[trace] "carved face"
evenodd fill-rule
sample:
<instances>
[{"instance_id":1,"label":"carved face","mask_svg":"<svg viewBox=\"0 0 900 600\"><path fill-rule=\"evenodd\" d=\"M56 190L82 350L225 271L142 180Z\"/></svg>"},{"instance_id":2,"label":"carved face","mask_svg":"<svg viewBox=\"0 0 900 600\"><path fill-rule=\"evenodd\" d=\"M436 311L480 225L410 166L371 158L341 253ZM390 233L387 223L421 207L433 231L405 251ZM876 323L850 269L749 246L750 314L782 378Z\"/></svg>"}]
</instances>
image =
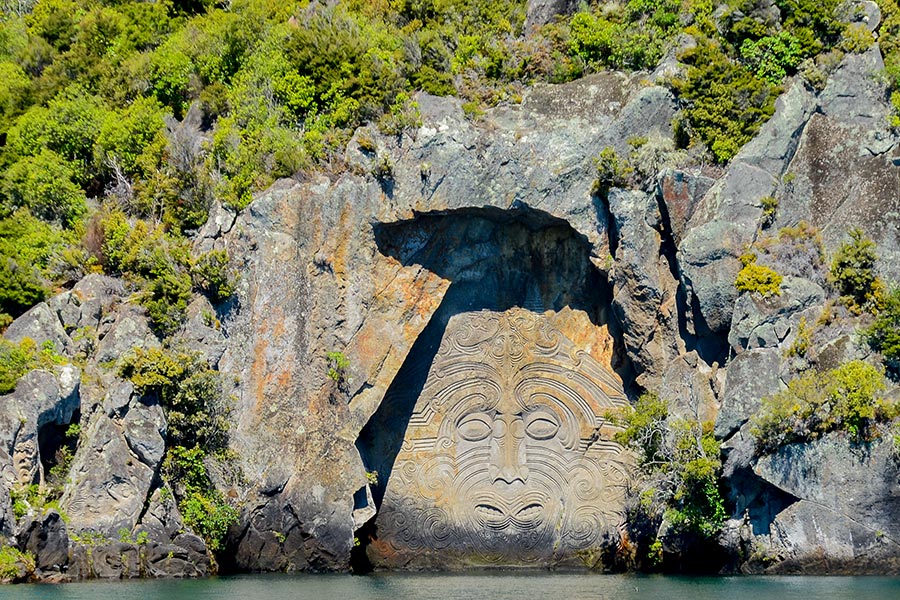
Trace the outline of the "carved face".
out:
<instances>
[{"instance_id":1,"label":"carved face","mask_svg":"<svg viewBox=\"0 0 900 600\"><path fill-rule=\"evenodd\" d=\"M613 429L604 416L625 403L617 379L589 356L579 351L543 318L518 308L504 313L465 313L451 319L412 417L387 488L379 523L379 538L390 540L396 552L451 548L480 555L485 562L540 560L559 549L574 550L588 547L618 522L617 510L627 469L619 460L620 447L609 441Z\"/></svg>"}]
</instances>

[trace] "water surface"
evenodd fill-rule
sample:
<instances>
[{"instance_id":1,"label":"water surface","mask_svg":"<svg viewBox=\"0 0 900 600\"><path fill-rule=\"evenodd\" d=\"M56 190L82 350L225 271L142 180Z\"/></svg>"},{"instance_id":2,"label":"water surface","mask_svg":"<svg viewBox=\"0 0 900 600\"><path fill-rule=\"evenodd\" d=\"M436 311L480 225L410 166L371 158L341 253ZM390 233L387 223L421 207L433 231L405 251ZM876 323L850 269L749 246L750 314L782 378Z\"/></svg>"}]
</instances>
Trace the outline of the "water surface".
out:
<instances>
[{"instance_id":1,"label":"water surface","mask_svg":"<svg viewBox=\"0 0 900 600\"><path fill-rule=\"evenodd\" d=\"M480 573L476 574L380 574L365 576L337 575L262 575L223 577L200 580L155 580L88 582L59 585L30 585L0 586L0 600L133 600L508 600L523 600L533 598L541 600L624 600L657 598L667 600L805 600L811 598L818 600L900 600L900 578L876 577L691 577L537 573Z\"/></svg>"}]
</instances>

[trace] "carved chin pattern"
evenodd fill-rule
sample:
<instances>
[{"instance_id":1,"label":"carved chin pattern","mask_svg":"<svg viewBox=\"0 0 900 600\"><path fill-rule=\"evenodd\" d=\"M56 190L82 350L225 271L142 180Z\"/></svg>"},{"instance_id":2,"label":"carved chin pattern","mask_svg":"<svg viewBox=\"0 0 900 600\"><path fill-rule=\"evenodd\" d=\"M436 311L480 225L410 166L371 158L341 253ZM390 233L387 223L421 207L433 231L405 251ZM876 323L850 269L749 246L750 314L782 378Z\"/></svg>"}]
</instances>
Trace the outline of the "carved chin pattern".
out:
<instances>
[{"instance_id":1,"label":"carved chin pattern","mask_svg":"<svg viewBox=\"0 0 900 600\"><path fill-rule=\"evenodd\" d=\"M468 562L533 562L591 547L621 522L621 501L627 469L619 446L612 442L607 413L626 405L619 380L605 367L577 349L544 318L519 308L502 313L482 312L458 314L451 319L412 416L392 472L377 522L379 539L391 546L391 553L413 563L422 551L451 551Z\"/></svg>"}]
</instances>

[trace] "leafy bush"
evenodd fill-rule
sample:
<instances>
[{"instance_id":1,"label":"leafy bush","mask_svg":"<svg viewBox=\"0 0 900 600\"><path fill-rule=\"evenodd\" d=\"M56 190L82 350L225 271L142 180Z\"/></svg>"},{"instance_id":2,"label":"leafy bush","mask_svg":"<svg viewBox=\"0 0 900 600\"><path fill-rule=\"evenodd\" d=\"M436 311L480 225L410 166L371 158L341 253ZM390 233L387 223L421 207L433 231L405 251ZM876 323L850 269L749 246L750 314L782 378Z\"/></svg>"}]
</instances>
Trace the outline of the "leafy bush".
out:
<instances>
[{"instance_id":1,"label":"leafy bush","mask_svg":"<svg viewBox=\"0 0 900 600\"><path fill-rule=\"evenodd\" d=\"M2 202L0 212L7 216L19 208L26 207L36 216L46 221L58 223L70 229L86 212L86 197L82 189L72 181L76 174L68 163L51 150L44 149L34 156L28 156L18 161L5 172L0 187L0 195Z\"/></svg>"},{"instance_id":2,"label":"leafy bush","mask_svg":"<svg viewBox=\"0 0 900 600\"><path fill-rule=\"evenodd\" d=\"M137 348L123 359L119 368L120 376L129 379L140 394L157 398L166 411L168 426L167 438L171 444L187 447L199 446L211 451L223 450L227 444L228 418L229 410L224 400L220 372L211 369L199 354L169 349L157 348L145 349Z\"/></svg>"},{"instance_id":3,"label":"leafy bush","mask_svg":"<svg viewBox=\"0 0 900 600\"><path fill-rule=\"evenodd\" d=\"M708 539L715 537L727 517L719 483L721 473L720 444L714 437L712 423L700 423L695 420L671 416L667 405L656 394L648 392L640 397L632 410L621 415L617 419L624 429L615 436L616 441L637 453L642 477L633 493L637 500L630 509L630 527L641 527L641 521L657 522L664 516L671 526L673 532L696 534ZM644 527L655 539L655 526Z\"/></svg>"},{"instance_id":4,"label":"leafy bush","mask_svg":"<svg viewBox=\"0 0 900 600\"><path fill-rule=\"evenodd\" d=\"M629 184L631 176L634 170L630 163L627 159L620 158L617 152L612 147L605 147L594 161L597 169L597 179L594 186L593 192L604 198L608 195L610 188L615 187L625 187Z\"/></svg>"},{"instance_id":5,"label":"leafy bush","mask_svg":"<svg viewBox=\"0 0 900 600\"><path fill-rule=\"evenodd\" d=\"M884 285L875 275L874 268L878 258L875 243L858 228L849 230L850 240L841 244L834 256L831 264L829 281L834 285L844 301L852 308L858 311L874 308L881 297Z\"/></svg>"},{"instance_id":6,"label":"leafy bush","mask_svg":"<svg viewBox=\"0 0 900 600\"><path fill-rule=\"evenodd\" d=\"M762 218L762 224L763 228L768 228L774 223L778 207L778 200L771 196L766 196L760 201L763 209Z\"/></svg>"},{"instance_id":7,"label":"leafy bush","mask_svg":"<svg viewBox=\"0 0 900 600\"><path fill-rule=\"evenodd\" d=\"M343 382L344 380L346 371L350 365L349 359L340 351L332 351L327 353L326 357L328 364L328 369L327 374L330 379L337 382Z\"/></svg>"},{"instance_id":8,"label":"leafy bush","mask_svg":"<svg viewBox=\"0 0 900 600\"><path fill-rule=\"evenodd\" d=\"M757 254L749 253L740 257L743 267L738 274L734 285L738 291L743 292L758 293L764 297L780 295L780 287L782 280L782 276L772 269L768 267L757 264Z\"/></svg>"},{"instance_id":9,"label":"leafy bush","mask_svg":"<svg viewBox=\"0 0 900 600\"><path fill-rule=\"evenodd\" d=\"M874 322L862 332L864 338L873 349L882 354L889 373L894 377L900 376L900 288L894 288L884 299L883 307L876 316Z\"/></svg>"},{"instance_id":10,"label":"leafy bush","mask_svg":"<svg viewBox=\"0 0 900 600\"><path fill-rule=\"evenodd\" d=\"M9 580L15 580L33 573L35 569L35 559L33 555L29 553L24 553L12 546L2 546L0 549L0 579Z\"/></svg>"},{"instance_id":11,"label":"leafy bush","mask_svg":"<svg viewBox=\"0 0 900 600\"><path fill-rule=\"evenodd\" d=\"M137 220L132 224L122 212L114 211L102 220L102 226L104 240L102 246L103 262L108 272L126 275L142 287L140 302L146 309L152 328L162 338L173 334L183 322L192 293L191 260L188 247L185 241L166 234L161 226L152 227L145 221ZM209 271L210 265L206 264L203 268Z\"/></svg>"},{"instance_id":12,"label":"leafy bush","mask_svg":"<svg viewBox=\"0 0 900 600\"><path fill-rule=\"evenodd\" d=\"M21 209L8 218L0 220L0 314L7 314L16 318L36 303L43 300L51 289L54 261L62 255L68 244L72 243L71 235L32 216L27 209Z\"/></svg>"},{"instance_id":13,"label":"leafy bush","mask_svg":"<svg viewBox=\"0 0 900 600\"><path fill-rule=\"evenodd\" d=\"M740 53L742 58L759 79L765 80L772 84L780 84L786 75L798 66L803 57L800 41L788 31L782 31L772 36L765 36L757 40L745 39L740 48Z\"/></svg>"},{"instance_id":14,"label":"leafy bush","mask_svg":"<svg viewBox=\"0 0 900 600\"><path fill-rule=\"evenodd\" d=\"M673 89L687 104L686 113L694 129L713 154L717 162L724 163L731 159L745 143L749 141L762 125L774 112L774 103L780 89L759 77L742 65L731 61L719 42L701 36L696 46L683 52L679 59L687 65L685 77L674 79L671 83Z\"/></svg>"},{"instance_id":15,"label":"leafy bush","mask_svg":"<svg viewBox=\"0 0 900 600\"><path fill-rule=\"evenodd\" d=\"M227 250L213 250L198 257L192 266L192 274L195 286L208 295L215 301L222 301L227 299L235 293L238 277L237 273L229 267L229 258Z\"/></svg>"},{"instance_id":16,"label":"leafy bush","mask_svg":"<svg viewBox=\"0 0 900 600\"><path fill-rule=\"evenodd\" d=\"M210 550L216 552L222 549L222 543L230 525L238 521L239 513L225 501L219 492L214 489L208 475L205 463L206 453L199 447L188 449L182 446L174 446L168 450L163 466L163 471L167 479L172 485L179 500L178 506L185 523L205 540Z\"/></svg>"},{"instance_id":17,"label":"leafy bush","mask_svg":"<svg viewBox=\"0 0 900 600\"><path fill-rule=\"evenodd\" d=\"M763 399L761 410L752 420L752 432L756 440L757 453L770 453L789 443L811 441L831 431L844 431L855 441L860 442L872 439L877 435L875 424L893 419L898 414L898 407L880 394L886 389L883 373L871 365L858 360L852 361L826 373L809 373L789 382L787 388L771 397Z\"/></svg>"}]
</instances>

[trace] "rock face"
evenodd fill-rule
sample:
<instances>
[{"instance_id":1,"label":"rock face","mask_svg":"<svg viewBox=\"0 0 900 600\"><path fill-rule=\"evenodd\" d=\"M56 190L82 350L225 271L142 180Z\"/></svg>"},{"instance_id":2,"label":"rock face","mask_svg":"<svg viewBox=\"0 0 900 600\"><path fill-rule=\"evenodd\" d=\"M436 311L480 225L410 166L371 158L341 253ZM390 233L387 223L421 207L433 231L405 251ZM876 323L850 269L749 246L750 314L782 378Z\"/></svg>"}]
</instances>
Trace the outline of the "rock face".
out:
<instances>
[{"instance_id":1,"label":"rock face","mask_svg":"<svg viewBox=\"0 0 900 600\"><path fill-rule=\"evenodd\" d=\"M376 496L382 498L375 525L379 536L369 552L374 564L385 567L427 567L507 565L552 566L576 560L576 552L615 552L617 528L623 521L624 486L631 474L630 458L612 438L611 414L627 405L616 374L576 347L552 322L525 309L514 308L504 312L483 311L458 313L449 318L423 385L414 369L402 370L378 411L389 410L389 418L376 418L363 434L364 454L380 458L379 473L390 474ZM405 432L397 430L397 421L409 423ZM411 360L427 362L414 354Z\"/></svg>"},{"instance_id":2,"label":"rock face","mask_svg":"<svg viewBox=\"0 0 900 600\"><path fill-rule=\"evenodd\" d=\"M758 476L797 499L796 503L777 515L771 526L771 549L783 560L768 570L775 572L794 572L815 571L880 573L896 571L900 560L900 532L897 525L900 508L900 471L891 454L891 442L879 440L870 445L853 445L838 436L833 435L807 444L790 445L758 461L754 469Z\"/></svg>"},{"instance_id":3,"label":"rock face","mask_svg":"<svg viewBox=\"0 0 900 600\"><path fill-rule=\"evenodd\" d=\"M880 84L867 76L881 65L878 48L848 56L820 94L794 80L777 103L775 115L725 169L660 161L635 189L598 190L595 158L608 147L627 157L636 138L671 138L676 99L639 75L602 73L563 85L531 87L519 105L495 107L475 122L465 117L460 100L418 95L422 126L395 136L361 128L346 148L344 170L277 182L237 215L218 207L194 240L196 250L227 249L241 277L235 297L217 306L197 297L180 332L169 342L200 353L226 376L225 395L233 399L229 443L242 477L212 476L219 491L241 514L228 533L219 565L231 571L347 570L366 561L392 568L460 568L471 565L613 566L612 551L625 516L622 495L634 460L614 443L611 416L644 389L656 390L674 412L712 423L725 450L728 502L733 511L723 552L756 547L767 560L736 565L747 570L816 572L838 565L848 571L897 570L897 474L886 443L851 449L839 435L757 457L750 424L763 396L774 393L802 368L824 368L861 353L847 330L825 324L809 356L791 350L802 328L824 314L827 294L821 259L813 265L799 249L761 258L791 267L775 299L739 293L733 284L749 244L790 244L773 233L806 220L820 227L826 251L836 248L848 226L861 225L880 243L882 275L897 279L898 139L883 123L888 110ZM161 473L168 430L164 411L118 376L114 364L134 348L160 345L123 281L94 275L21 316L4 334L10 340L46 341L78 364L28 373L0 405L0 533L36 553L40 571L67 570L68 577L200 576L214 570L207 547L182 516ZM82 429L59 505L69 522L37 509L17 518L10 492L47 479L62 430L77 421ZM566 2L529 3L532 25L570 8ZM764 229L762 198L778 199L773 225Z\"/></svg>"}]
</instances>

